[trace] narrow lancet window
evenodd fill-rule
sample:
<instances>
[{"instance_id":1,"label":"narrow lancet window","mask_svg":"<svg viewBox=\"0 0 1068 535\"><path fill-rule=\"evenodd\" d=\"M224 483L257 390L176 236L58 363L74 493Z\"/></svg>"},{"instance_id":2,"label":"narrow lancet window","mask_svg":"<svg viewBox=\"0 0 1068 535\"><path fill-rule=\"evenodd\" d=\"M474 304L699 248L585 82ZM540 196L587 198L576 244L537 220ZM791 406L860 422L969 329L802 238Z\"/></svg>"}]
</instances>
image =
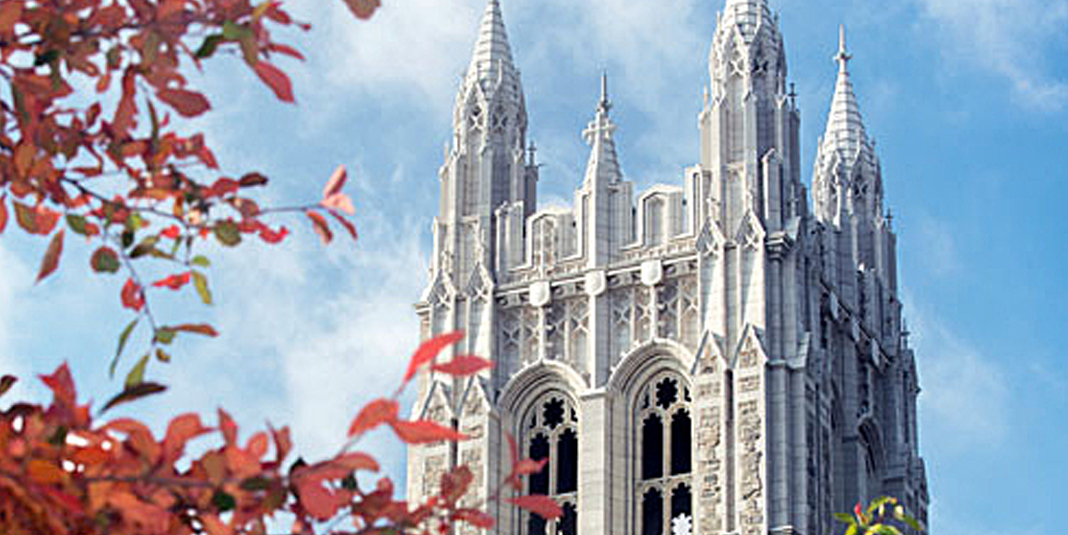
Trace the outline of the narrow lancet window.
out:
<instances>
[{"instance_id":1,"label":"narrow lancet window","mask_svg":"<svg viewBox=\"0 0 1068 535\"><path fill-rule=\"evenodd\" d=\"M662 372L651 379L638 393L635 420L641 427L634 435L640 452L636 496L640 503L635 507L641 516L640 533L644 535L661 535L672 533L675 525L684 527L692 526L692 451L693 423L689 386L683 377L673 372Z\"/></svg>"},{"instance_id":2,"label":"narrow lancet window","mask_svg":"<svg viewBox=\"0 0 1068 535\"><path fill-rule=\"evenodd\" d=\"M547 394L531 405L522 421L527 423L525 449L533 460L546 460L545 466L540 472L529 476L528 493L547 495L556 500L565 512L561 518L548 521L534 513L524 513L525 535L577 535L578 516L577 497L579 471L578 446L578 416L574 405L569 398L561 394Z\"/></svg>"}]
</instances>

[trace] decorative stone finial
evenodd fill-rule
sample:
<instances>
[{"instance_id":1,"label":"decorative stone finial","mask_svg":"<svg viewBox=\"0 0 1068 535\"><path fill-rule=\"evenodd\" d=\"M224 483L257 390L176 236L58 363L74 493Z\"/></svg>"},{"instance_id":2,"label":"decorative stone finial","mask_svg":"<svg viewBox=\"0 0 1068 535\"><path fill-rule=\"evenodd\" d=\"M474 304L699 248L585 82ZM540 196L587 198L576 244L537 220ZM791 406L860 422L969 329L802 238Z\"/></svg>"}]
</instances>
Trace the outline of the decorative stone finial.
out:
<instances>
[{"instance_id":1,"label":"decorative stone finial","mask_svg":"<svg viewBox=\"0 0 1068 535\"><path fill-rule=\"evenodd\" d=\"M848 72L848 62L852 59L852 55L848 54L846 43L846 30L844 24L840 25L839 38L839 49L834 59L839 65L839 72L844 73Z\"/></svg>"}]
</instances>

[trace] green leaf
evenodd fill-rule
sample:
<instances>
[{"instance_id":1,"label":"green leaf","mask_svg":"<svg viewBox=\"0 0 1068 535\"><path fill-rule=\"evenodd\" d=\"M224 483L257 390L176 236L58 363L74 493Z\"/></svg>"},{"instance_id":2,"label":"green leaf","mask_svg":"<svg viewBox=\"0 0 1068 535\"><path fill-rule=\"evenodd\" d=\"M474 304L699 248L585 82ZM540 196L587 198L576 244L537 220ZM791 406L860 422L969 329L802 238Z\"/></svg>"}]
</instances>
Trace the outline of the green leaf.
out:
<instances>
[{"instance_id":1,"label":"green leaf","mask_svg":"<svg viewBox=\"0 0 1068 535\"><path fill-rule=\"evenodd\" d=\"M56 49L51 49L35 57L34 66L36 67L44 65L50 64L54 61L59 58L60 52Z\"/></svg>"},{"instance_id":2,"label":"green leaf","mask_svg":"<svg viewBox=\"0 0 1068 535\"><path fill-rule=\"evenodd\" d=\"M231 247L238 245L241 241L241 235L238 227L233 221L221 221L214 228L214 233L219 242L226 246Z\"/></svg>"},{"instance_id":3,"label":"green leaf","mask_svg":"<svg viewBox=\"0 0 1068 535\"><path fill-rule=\"evenodd\" d=\"M2 396L11 389L13 385L17 382L17 378L11 375L5 375L2 377L0 377L0 396Z\"/></svg>"},{"instance_id":4,"label":"green leaf","mask_svg":"<svg viewBox=\"0 0 1068 535\"><path fill-rule=\"evenodd\" d=\"M834 513L834 517L838 520L844 523L849 524L854 524L856 523L855 519L852 515L843 513Z\"/></svg>"},{"instance_id":5,"label":"green leaf","mask_svg":"<svg viewBox=\"0 0 1068 535\"><path fill-rule=\"evenodd\" d=\"M68 427L64 425L60 425L55 431L48 439L48 443L54 446L61 446L65 444L67 436L69 431Z\"/></svg>"},{"instance_id":6,"label":"green leaf","mask_svg":"<svg viewBox=\"0 0 1068 535\"><path fill-rule=\"evenodd\" d=\"M232 510L236 507L236 499L231 495L221 490L217 490L212 497L212 504L217 508L220 513L223 513Z\"/></svg>"},{"instance_id":7,"label":"green leaf","mask_svg":"<svg viewBox=\"0 0 1068 535\"><path fill-rule=\"evenodd\" d=\"M125 389L128 390L138 385L143 383L144 375L150 354L145 354L131 370L128 374L125 380Z\"/></svg>"},{"instance_id":8,"label":"green leaf","mask_svg":"<svg viewBox=\"0 0 1068 535\"><path fill-rule=\"evenodd\" d=\"M120 267L120 263L116 252L108 247L101 247L92 254L90 261L91 266L94 271L100 273L114 273L118 271Z\"/></svg>"},{"instance_id":9,"label":"green leaf","mask_svg":"<svg viewBox=\"0 0 1068 535\"><path fill-rule=\"evenodd\" d=\"M197 255L192 258L191 263L196 266L204 267L206 268L212 266L208 258L202 255Z\"/></svg>"},{"instance_id":10,"label":"green leaf","mask_svg":"<svg viewBox=\"0 0 1068 535\"><path fill-rule=\"evenodd\" d=\"M66 219L67 223L71 230L80 235L87 236L88 234L86 220L84 216L73 214L67 214Z\"/></svg>"},{"instance_id":11,"label":"green leaf","mask_svg":"<svg viewBox=\"0 0 1068 535\"><path fill-rule=\"evenodd\" d=\"M155 246L159 240L159 236L148 236L139 243L130 253L130 258L135 259L153 253L155 250Z\"/></svg>"},{"instance_id":12,"label":"green leaf","mask_svg":"<svg viewBox=\"0 0 1068 535\"><path fill-rule=\"evenodd\" d=\"M925 530L922 524L912 517L904 514L900 520L906 524L913 529L919 532L924 532Z\"/></svg>"},{"instance_id":13,"label":"green leaf","mask_svg":"<svg viewBox=\"0 0 1068 535\"><path fill-rule=\"evenodd\" d=\"M195 53L195 57L199 59L203 59L211 57L216 51L219 45L225 41L225 37L220 34L215 34L206 37Z\"/></svg>"},{"instance_id":14,"label":"green leaf","mask_svg":"<svg viewBox=\"0 0 1068 535\"><path fill-rule=\"evenodd\" d=\"M165 345L170 345L173 341L176 335L176 331L169 328L163 327L156 330L154 340Z\"/></svg>"},{"instance_id":15,"label":"green leaf","mask_svg":"<svg viewBox=\"0 0 1068 535\"><path fill-rule=\"evenodd\" d=\"M122 331L119 338L118 347L109 367L109 377L114 377L115 370L129 337L139 321L140 316L129 323Z\"/></svg>"},{"instance_id":16,"label":"green leaf","mask_svg":"<svg viewBox=\"0 0 1068 535\"><path fill-rule=\"evenodd\" d=\"M858 527L856 523L851 523L847 528L844 534L845 535L856 535Z\"/></svg>"},{"instance_id":17,"label":"green leaf","mask_svg":"<svg viewBox=\"0 0 1068 535\"><path fill-rule=\"evenodd\" d=\"M141 382L135 385L127 387L121 392L109 400L102 408L101 413L105 412L110 409L118 405L156 394L160 393L166 390L166 386L160 384L148 382Z\"/></svg>"},{"instance_id":18,"label":"green leaf","mask_svg":"<svg viewBox=\"0 0 1068 535\"><path fill-rule=\"evenodd\" d=\"M876 510L879 510L879 516L883 516L883 510L888 503L895 503L897 499L887 496L883 496L872 501L867 509L868 516L875 516Z\"/></svg>"},{"instance_id":19,"label":"green leaf","mask_svg":"<svg viewBox=\"0 0 1068 535\"><path fill-rule=\"evenodd\" d=\"M133 245L135 237L134 232L129 230L124 230L120 236L121 243L123 249L127 249Z\"/></svg>"},{"instance_id":20,"label":"green leaf","mask_svg":"<svg viewBox=\"0 0 1068 535\"><path fill-rule=\"evenodd\" d=\"M866 535L902 535L900 531L896 527L884 524L875 524L867 530Z\"/></svg>"},{"instance_id":21,"label":"green leaf","mask_svg":"<svg viewBox=\"0 0 1068 535\"><path fill-rule=\"evenodd\" d=\"M198 271L194 270L192 272L192 276L195 288L201 299L205 305L212 305L212 295L208 286L207 277Z\"/></svg>"},{"instance_id":22,"label":"green leaf","mask_svg":"<svg viewBox=\"0 0 1068 535\"><path fill-rule=\"evenodd\" d=\"M269 488L271 481L267 478L262 476L254 476L243 480L240 484L240 489L248 491L254 491L265 490Z\"/></svg>"}]
</instances>

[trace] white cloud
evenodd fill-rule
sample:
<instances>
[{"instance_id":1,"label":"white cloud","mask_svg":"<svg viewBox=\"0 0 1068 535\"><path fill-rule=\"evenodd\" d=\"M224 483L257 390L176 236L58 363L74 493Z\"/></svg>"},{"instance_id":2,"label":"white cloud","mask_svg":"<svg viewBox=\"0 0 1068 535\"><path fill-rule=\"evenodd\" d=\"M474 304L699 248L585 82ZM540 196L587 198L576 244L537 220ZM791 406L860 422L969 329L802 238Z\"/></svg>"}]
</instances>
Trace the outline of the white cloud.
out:
<instances>
[{"instance_id":1,"label":"white cloud","mask_svg":"<svg viewBox=\"0 0 1068 535\"><path fill-rule=\"evenodd\" d=\"M439 112L448 109L477 34L477 27L482 5L464 0L410 0L386 3L375 15L371 23L356 20L341 2L325 2L321 0L297 0L291 8L296 17L312 22L318 39L331 44L320 51L311 51L313 64L304 73L312 78L305 86L314 91L324 91L335 94L364 91L376 96L401 96L432 104L431 108Z\"/></svg>"},{"instance_id":2,"label":"white cloud","mask_svg":"<svg viewBox=\"0 0 1068 535\"><path fill-rule=\"evenodd\" d=\"M1006 436L1009 428L1008 407L1008 379L998 364L955 334L949 327L921 306L906 292L905 297L913 343L917 356L922 393L920 399L925 444L936 450L952 452L999 444Z\"/></svg>"},{"instance_id":3,"label":"white cloud","mask_svg":"<svg viewBox=\"0 0 1068 535\"><path fill-rule=\"evenodd\" d=\"M1068 0L916 0L925 14L937 24L936 30L944 32L950 43L951 57L986 68L1009 79L1016 97L1027 107L1045 111L1058 111L1068 105L1068 81L1049 73L1047 50L1056 38L1062 38L1065 26L1068 22Z\"/></svg>"}]
</instances>

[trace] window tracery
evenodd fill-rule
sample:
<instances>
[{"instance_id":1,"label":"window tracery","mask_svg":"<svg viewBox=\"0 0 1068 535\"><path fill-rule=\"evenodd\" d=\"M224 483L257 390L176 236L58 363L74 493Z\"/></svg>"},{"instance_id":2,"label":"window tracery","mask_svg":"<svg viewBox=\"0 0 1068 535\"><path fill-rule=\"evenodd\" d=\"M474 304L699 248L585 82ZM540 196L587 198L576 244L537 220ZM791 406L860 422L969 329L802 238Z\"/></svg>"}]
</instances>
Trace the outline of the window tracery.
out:
<instances>
[{"instance_id":1,"label":"window tracery","mask_svg":"<svg viewBox=\"0 0 1068 535\"><path fill-rule=\"evenodd\" d=\"M653 377L640 392L638 399L636 421L640 429L636 434L638 457L636 496L641 501L636 511L640 514L638 534L646 535L662 535L671 532L672 526L692 523L692 437L693 433L691 399L688 383L675 372L663 372Z\"/></svg>"},{"instance_id":2,"label":"window tracery","mask_svg":"<svg viewBox=\"0 0 1068 535\"><path fill-rule=\"evenodd\" d=\"M525 535L577 535L578 447L578 413L570 399L559 393L552 393L543 397L528 410L524 420L525 430L525 449L529 458L537 460L549 459L542 471L529 477L528 493L548 495L555 499L564 510L563 517L549 522L536 514L524 513Z\"/></svg>"}]
</instances>

